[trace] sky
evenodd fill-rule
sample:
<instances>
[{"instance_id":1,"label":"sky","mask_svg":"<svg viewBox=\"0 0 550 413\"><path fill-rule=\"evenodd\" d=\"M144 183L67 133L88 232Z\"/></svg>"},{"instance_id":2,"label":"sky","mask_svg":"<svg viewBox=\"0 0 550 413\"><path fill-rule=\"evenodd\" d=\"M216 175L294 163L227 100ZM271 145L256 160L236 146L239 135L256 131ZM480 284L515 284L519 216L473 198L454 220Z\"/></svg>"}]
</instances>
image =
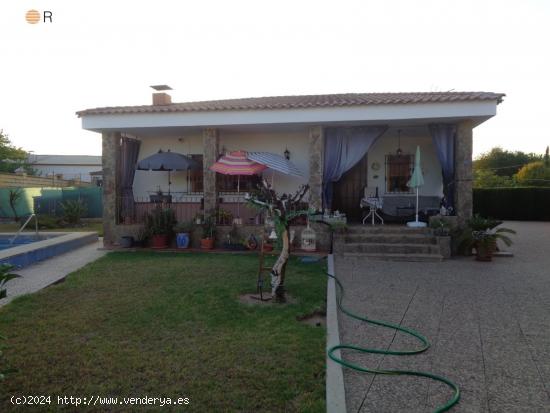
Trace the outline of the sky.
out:
<instances>
[{"instance_id":1,"label":"sky","mask_svg":"<svg viewBox=\"0 0 550 413\"><path fill-rule=\"evenodd\" d=\"M0 0L0 126L15 145L38 154L101 154L100 134L82 130L76 111L93 107L150 104L152 84L169 84L173 89L173 102L259 96L361 92L455 91L486 91L507 93L497 115L474 130L474 155L498 145L506 149L542 153L550 141L546 120L549 115L547 100L550 95L550 0L497 1L483 0L348 1L296 0L259 1L163 0L144 2L121 0ZM27 24L24 14L31 9L52 12L52 23Z\"/></svg>"}]
</instances>

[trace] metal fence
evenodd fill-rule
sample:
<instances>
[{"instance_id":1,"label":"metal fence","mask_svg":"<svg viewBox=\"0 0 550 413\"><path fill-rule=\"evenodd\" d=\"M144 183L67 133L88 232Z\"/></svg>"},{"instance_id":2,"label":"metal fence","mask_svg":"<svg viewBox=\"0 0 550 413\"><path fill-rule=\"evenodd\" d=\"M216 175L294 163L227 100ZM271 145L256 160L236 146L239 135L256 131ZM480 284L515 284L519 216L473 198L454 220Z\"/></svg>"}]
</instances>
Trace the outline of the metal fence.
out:
<instances>
[{"instance_id":1,"label":"metal fence","mask_svg":"<svg viewBox=\"0 0 550 413\"><path fill-rule=\"evenodd\" d=\"M41 191L41 195L34 197L34 209L35 213L59 216L63 213L62 203L66 201L77 200L81 200L86 206L87 211L84 217L89 218L101 218L103 213L102 200L102 191L100 187L83 187L81 188L64 188L60 189L56 188L45 188Z\"/></svg>"},{"instance_id":2,"label":"metal fence","mask_svg":"<svg viewBox=\"0 0 550 413\"><path fill-rule=\"evenodd\" d=\"M86 218L98 218L102 217L102 195L101 188L97 187L44 188L33 187L35 188L0 188L0 218L14 218L14 213L11 205L9 201L10 197L10 192L19 191L19 196L17 200L14 204L15 214L20 217L34 213L58 216L63 214L62 204L64 201L80 199L86 204L87 209Z\"/></svg>"},{"instance_id":3,"label":"metal fence","mask_svg":"<svg viewBox=\"0 0 550 413\"><path fill-rule=\"evenodd\" d=\"M194 194L185 196L173 197L169 197L165 195L157 197L153 196L147 197L134 197L129 199L125 197L118 197L117 206L120 224L138 224L145 223L147 215L151 213L157 207L173 209L178 222L182 222L194 220L198 217L204 217L204 207L202 194ZM241 218L242 224L259 225L264 223L264 216L260 211L247 205L246 202L224 202L224 197L220 198L218 207L216 211L216 220L218 225L231 225L234 218Z\"/></svg>"}]
</instances>

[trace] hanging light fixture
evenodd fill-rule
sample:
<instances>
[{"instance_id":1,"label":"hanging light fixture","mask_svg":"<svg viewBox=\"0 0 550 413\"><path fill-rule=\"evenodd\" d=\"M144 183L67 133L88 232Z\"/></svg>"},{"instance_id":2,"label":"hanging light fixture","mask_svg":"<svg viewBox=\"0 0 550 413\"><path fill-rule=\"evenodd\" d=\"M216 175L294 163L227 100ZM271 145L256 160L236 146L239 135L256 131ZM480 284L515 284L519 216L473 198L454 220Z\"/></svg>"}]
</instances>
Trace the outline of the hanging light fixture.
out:
<instances>
[{"instance_id":1,"label":"hanging light fixture","mask_svg":"<svg viewBox=\"0 0 550 413\"><path fill-rule=\"evenodd\" d=\"M401 156L402 154L402 150L400 146L401 130L400 128L398 131L398 146L396 152L397 156Z\"/></svg>"}]
</instances>

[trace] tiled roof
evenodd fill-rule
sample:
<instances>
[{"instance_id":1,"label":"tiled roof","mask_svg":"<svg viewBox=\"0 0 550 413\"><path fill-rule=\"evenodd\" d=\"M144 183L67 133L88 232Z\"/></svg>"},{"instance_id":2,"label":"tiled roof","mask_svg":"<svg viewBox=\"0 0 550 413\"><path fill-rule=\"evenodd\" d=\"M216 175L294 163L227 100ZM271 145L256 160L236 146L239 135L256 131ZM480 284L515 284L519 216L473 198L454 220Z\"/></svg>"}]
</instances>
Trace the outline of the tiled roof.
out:
<instances>
[{"instance_id":1,"label":"tiled roof","mask_svg":"<svg viewBox=\"0 0 550 413\"><path fill-rule=\"evenodd\" d=\"M358 93L315 95L278 96L204 101L176 103L165 105L153 105L131 106L108 107L89 109L77 112L78 116L106 114L149 113L184 112L240 110L300 109L305 108L340 107L371 105L402 104L477 101L496 101L500 103L505 95L500 93L482 92L423 92L419 93Z\"/></svg>"}]
</instances>

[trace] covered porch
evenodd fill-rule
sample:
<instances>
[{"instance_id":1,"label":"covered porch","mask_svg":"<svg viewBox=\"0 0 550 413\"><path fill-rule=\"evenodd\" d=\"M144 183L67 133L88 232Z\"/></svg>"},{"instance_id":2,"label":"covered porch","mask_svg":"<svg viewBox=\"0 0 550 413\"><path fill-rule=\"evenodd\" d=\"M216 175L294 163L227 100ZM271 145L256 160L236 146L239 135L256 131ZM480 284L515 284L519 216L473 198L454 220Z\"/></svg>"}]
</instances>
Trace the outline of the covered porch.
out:
<instances>
[{"instance_id":1,"label":"covered porch","mask_svg":"<svg viewBox=\"0 0 550 413\"><path fill-rule=\"evenodd\" d=\"M421 147L426 185L420 189L421 208L437 209L444 195L460 224L472 213L472 137L474 128L494 115L503 95L493 93L441 92L442 93L364 94L275 97L174 104L166 102L151 105L92 109L79 112L85 129L101 132L103 141L104 207L105 243L112 244L132 226L141 224L145 215L162 200L169 202L179 221L186 221L209 211L216 211L218 225L231 225L231 217L240 216L244 225L262 225L265 217L244 205L244 193L252 190L259 177L241 178L241 194L236 194L237 180L233 177L222 176L209 169L222 154L236 150L268 152L287 156L303 173L303 177L286 176L266 169L261 175L272 181L277 192L293 192L302 184L309 184L308 207L320 212L339 211L345 213L351 222L361 220L360 198L378 195L383 201L382 212L392 216L406 215L413 196L406 187L411 168L411 157L417 145ZM167 172L135 171L135 162L160 150L182 153L202 164L198 171L175 171L171 176L169 193ZM438 128L446 133L434 134L433 128Z\"/></svg>"}]
</instances>

